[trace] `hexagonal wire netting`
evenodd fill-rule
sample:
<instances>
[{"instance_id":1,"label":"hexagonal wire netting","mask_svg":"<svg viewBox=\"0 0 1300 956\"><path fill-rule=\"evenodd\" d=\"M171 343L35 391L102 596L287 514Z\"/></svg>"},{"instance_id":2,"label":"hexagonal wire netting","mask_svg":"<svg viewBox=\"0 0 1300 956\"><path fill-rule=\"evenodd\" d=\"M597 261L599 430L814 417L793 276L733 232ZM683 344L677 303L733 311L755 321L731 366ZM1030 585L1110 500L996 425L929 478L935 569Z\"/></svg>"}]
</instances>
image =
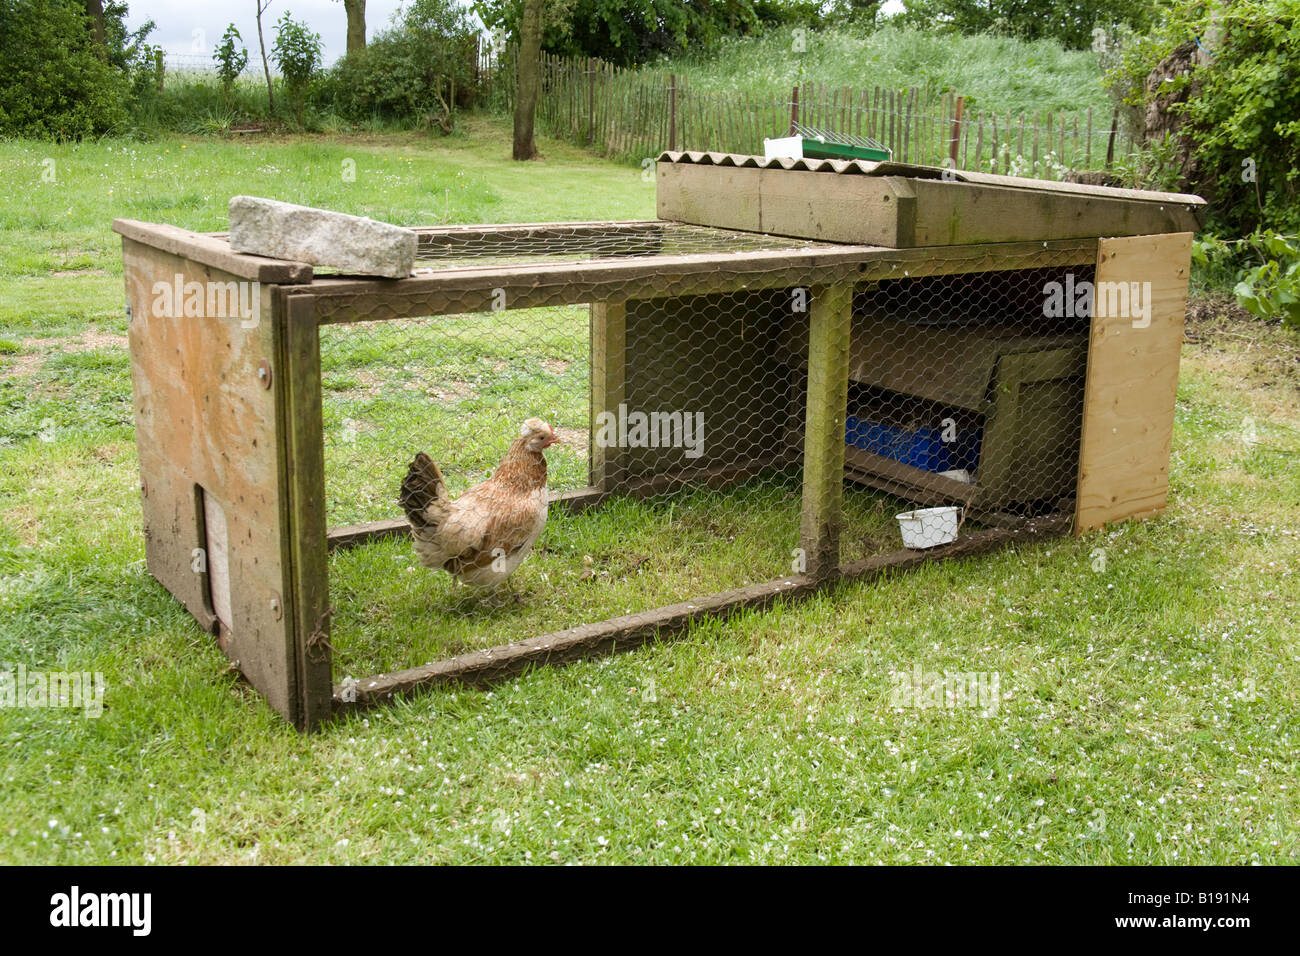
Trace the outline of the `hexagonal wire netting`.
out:
<instances>
[{"instance_id":1,"label":"hexagonal wire netting","mask_svg":"<svg viewBox=\"0 0 1300 956\"><path fill-rule=\"evenodd\" d=\"M490 312L386 319L359 299L353 323L322 326L327 508L331 527L406 515L413 537L389 537L332 553L330 570L336 679L399 668L788 575L807 559L799 550L811 290L798 287L636 298L514 309L503 293ZM845 477L840 555L844 563L905 547L926 548L983 526L1013 527L1032 517L1069 512L1074 494L1089 320L1078 295L1090 288L1091 268L1059 264L1045 251L1010 270L860 282L855 286L845 424ZM613 230L592 225L525 230L469 230L422 237L417 270L523 267L543 273L573 262L819 247L807 241L647 222Z\"/></svg>"}]
</instances>

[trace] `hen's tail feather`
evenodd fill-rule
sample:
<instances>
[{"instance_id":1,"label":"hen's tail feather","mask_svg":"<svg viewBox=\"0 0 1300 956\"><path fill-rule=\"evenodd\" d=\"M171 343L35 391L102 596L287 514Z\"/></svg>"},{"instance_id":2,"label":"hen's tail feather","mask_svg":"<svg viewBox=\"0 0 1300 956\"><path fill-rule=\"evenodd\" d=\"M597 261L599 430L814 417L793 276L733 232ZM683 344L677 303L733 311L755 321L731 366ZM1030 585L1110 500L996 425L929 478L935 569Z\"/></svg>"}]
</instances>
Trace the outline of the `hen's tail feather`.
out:
<instances>
[{"instance_id":1,"label":"hen's tail feather","mask_svg":"<svg viewBox=\"0 0 1300 956\"><path fill-rule=\"evenodd\" d=\"M425 510L435 501L446 498L446 487L442 476L436 464L425 452L419 452L409 467L407 474L401 485L399 500L408 519L414 528L427 528L432 524Z\"/></svg>"}]
</instances>

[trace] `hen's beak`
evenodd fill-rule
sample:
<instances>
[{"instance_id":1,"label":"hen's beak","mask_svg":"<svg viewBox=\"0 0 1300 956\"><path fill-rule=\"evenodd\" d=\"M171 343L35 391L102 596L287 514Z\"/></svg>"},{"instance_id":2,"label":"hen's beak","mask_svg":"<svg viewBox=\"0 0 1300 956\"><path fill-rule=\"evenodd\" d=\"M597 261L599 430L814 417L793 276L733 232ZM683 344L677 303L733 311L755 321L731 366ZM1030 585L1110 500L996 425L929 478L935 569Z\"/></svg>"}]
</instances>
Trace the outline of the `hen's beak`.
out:
<instances>
[{"instance_id":1,"label":"hen's beak","mask_svg":"<svg viewBox=\"0 0 1300 956\"><path fill-rule=\"evenodd\" d=\"M552 427L550 438L543 444L542 448L547 448L557 443L561 440Z\"/></svg>"}]
</instances>

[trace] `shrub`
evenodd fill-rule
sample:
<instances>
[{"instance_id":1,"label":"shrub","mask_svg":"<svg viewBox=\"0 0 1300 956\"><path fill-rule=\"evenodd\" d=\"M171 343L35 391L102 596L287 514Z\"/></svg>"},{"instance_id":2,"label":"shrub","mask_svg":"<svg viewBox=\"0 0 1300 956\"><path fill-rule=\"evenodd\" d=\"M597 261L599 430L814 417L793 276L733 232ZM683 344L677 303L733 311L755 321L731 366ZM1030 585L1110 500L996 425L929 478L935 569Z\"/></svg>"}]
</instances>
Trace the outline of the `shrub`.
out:
<instances>
[{"instance_id":1,"label":"shrub","mask_svg":"<svg viewBox=\"0 0 1300 956\"><path fill-rule=\"evenodd\" d=\"M1142 110L1161 105L1185 121L1182 133L1192 154L1185 186L1211 199L1212 228L1237 236L1263 231L1294 232L1300 229L1300 203L1296 198L1300 176L1300 84L1300 0L1238 0L1230 4L1192 0L1179 0L1163 23L1150 36L1130 46L1109 78L1130 105ZM1152 87L1145 80L1176 52L1193 46L1209 49L1209 55L1185 73L1180 71Z\"/></svg>"},{"instance_id":2,"label":"shrub","mask_svg":"<svg viewBox=\"0 0 1300 956\"><path fill-rule=\"evenodd\" d=\"M1279 318L1287 325L1300 330L1300 239L1269 231L1253 234L1241 240L1222 240L1207 236L1193 244L1193 261L1202 275L1208 277L1213 285L1226 284L1223 280L1227 278L1240 305L1254 315L1267 319Z\"/></svg>"},{"instance_id":3,"label":"shrub","mask_svg":"<svg viewBox=\"0 0 1300 956\"><path fill-rule=\"evenodd\" d=\"M84 5L70 0L0 0L0 63L5 64L0 76L0 134L66 140L104 133L127 122L128 83L127 75L113 64L111 57L97 55L84 13Z\"/></svg>"},{"instance_id":4,"label":"shrub","mask_svg":"<svg viewBox=\"0 0 1300 956\"><path fill-rule=\"evenodd\" d=\"M474 32L463 10L448 0L416 0L407 9L401 24L372 38L364 49L349 54L330 71L315 91L318 107L358 123L378 118L406 123L435 124L450 131L455 110L454 91L469 89L473 82Z\"/></svg>"},{"instance_id":5,"label":"shrub","mask_svg":"<svg viewBox=\"0 0 1300 956\"><path fill-rule=\"evenodd\" d=\"M319 35L309 30L306 25L293 20L286 12L277 23L277 35L272 48L272 56L282 74L298 123L302 123L304 104L308 86L321 64L321 41Z\"/></svg>"},{"instance_id":6,"label":"shrub","mask_svg":"<svg viewBox=\"0 0 1300 956\"><path fill-rule=\"evenodd\" d=\"M230 23L224 32L220 42L212 54L225 97L229 99L235 82L247 65L248 51L242 44L242 37L233 23ZM241 45L236 47L236 41Z\"/></svg>"}]
</instances>

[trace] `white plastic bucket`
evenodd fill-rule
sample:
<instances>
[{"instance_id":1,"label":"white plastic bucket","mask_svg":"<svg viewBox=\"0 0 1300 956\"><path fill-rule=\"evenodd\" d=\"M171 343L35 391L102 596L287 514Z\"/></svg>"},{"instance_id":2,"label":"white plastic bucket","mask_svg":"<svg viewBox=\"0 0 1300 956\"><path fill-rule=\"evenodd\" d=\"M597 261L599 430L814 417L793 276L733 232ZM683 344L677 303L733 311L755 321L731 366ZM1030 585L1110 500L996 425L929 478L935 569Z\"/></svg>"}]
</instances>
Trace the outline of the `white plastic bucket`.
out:
<instances>
[{"instance_id":1,"label":"white plastic bucket","mask_svg":"<svg viewBox=\"0 0 1300 956\"><path fill-rule=\"evenodd\" d=\"M958 529L958 516L960 509L956 506L945 506L915 510L896 515L905 549L924 549L956 541Z\"/></svg>"}]
</instances>

